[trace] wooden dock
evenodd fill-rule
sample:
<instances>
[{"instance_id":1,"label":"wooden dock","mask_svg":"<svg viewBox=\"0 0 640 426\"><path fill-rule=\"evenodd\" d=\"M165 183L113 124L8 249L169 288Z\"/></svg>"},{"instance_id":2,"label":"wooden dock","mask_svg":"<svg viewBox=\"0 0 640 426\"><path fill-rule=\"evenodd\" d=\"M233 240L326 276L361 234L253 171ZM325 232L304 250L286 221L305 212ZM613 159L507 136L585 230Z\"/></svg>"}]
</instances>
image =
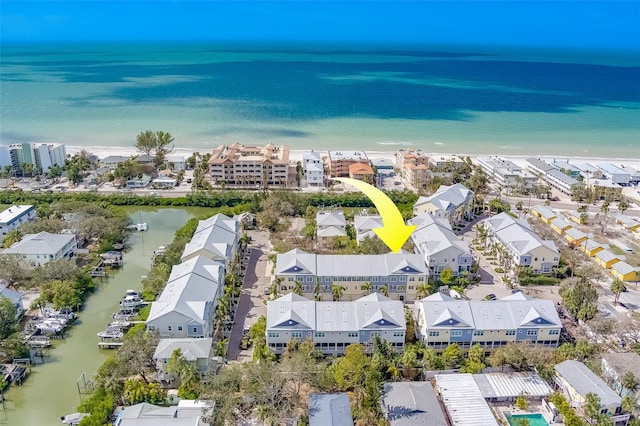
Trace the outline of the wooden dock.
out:
<instances>
[{"instance_id":1,"label":"wooden dock","mask_svg":"<svg viewBox=\"0 0 640 426\"><path fill-rule=\"evenodd\" d=\"M123 341L115 341L111 342L107 341L99 341L98 344L99 349L115 349L123 345Z\"/></svg>"}]
</instances>

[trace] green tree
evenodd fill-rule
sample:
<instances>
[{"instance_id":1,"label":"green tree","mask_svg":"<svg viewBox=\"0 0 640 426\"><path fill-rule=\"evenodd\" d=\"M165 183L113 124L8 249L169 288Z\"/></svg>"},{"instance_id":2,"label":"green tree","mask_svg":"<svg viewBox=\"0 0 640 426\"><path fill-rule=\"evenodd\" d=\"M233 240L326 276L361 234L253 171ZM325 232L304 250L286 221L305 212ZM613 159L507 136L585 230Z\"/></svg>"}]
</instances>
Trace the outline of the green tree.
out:
<instances>
[{"instance_id":1,"label":"green tree","mask_svg":"<svg viewBox=\"0 0 640 426\"><path fill-rule=\"evenodd\" d=\"M564 305L568 310L576 319L586 321L594 317L597 311L597 303L598 297L597 292L590 279L581 275L577 280L560 288L559 293L563 300Z\"/></svg>"},{"instance_id":2,"label":"green tree","mask_svg":"<svg viewBox=\"0 0 640 426\"><path fill-rule=\"evenodd\" d=\"M480 373L486 366L484 362L484 350L480 344L476 343L470 349L468 353L468 357L465 359L461 368L461 372L465 373L469 373L476 374Z\"/></svg>"},{"instance_id":3,"label":"green tree","mask_svg":"<svg viewBox=\"0 0 640 426\"><path fill-rule=\"evenodd\" d=\"M371 290L371 284L369 281L365 281L361 286L361 290L363 291L363 296L370 294Z\"/></svg>"},{"instance_id":4,"label":"green tree","mask_svg":"<svg viewBox=\"0 0 640 426\"><path fill-rule=\"evenodd\" d=\"M10 299L6 297L0 297L0 339L6 339L17 330L17 318L16 320L17 311L16 307Z\"/></svg>"},{"instance_id":5,"label":"green tree","mask_svg":"<svg viewBox=\"0 0 640 426\"><path fill-rule=\"evenodd\" d=\"M385 283L382 287L381 285L380 291L385 297L389 297L389 287L388 283Z\"/></svg>"},{"instance_id":6,"label":"green tree","mask_svg":"<svg viewBox=\"0 0 640 426\"><path fill-rule=\"evenodd\" d=\"M519 395L516 399L515 403L516 407L517 407L522 410L526 410L528 408L529 404L528 399L523 395Z\"/></svg>"},{"instance_id":7,"label":"green tree","mask_svg":"<svg viewBox=\"0 0 640 426\"><path fill-rule=\"evenodd\" d=\"M600 400L599 396L594 393L587 393L585 399L585 403L583 408L584 410L584 414L587 419L590 423L596 423L600 414L601 407Z\"/></svg>"},{"instance_id":8,"label":"green tree","mask_svg":"<svg viewBox=\"0 0 640 426\"><path fill-rule=\"evenodd\" d=\"M416 298L419 300L426 297L430 294L431 290L429 284L427 283L422 283L417 287Z\"/></svg>"},{"instance_id":9,"label":"green tree","mask_svg":"<svg viewBox=\"0 0 640 426\"><path fill-rule=\"evenodd\" d=\"M463 355L461 350L456 343L453 343L448 345L446 349L443 352L442 357L445 368L450 369L458 368L462 360Z\"/></svg>"},{"instance_id":10,"label":"green tree","mask_svg":"<svg viewBox=\"0 0 640 426\"><path fill-rule=\"evenodd\" d=\"M5 254L0 254L0 277L7 281L9 285L15 285L27 277L27 272L22 264L22 260L19 255ZM13 230L7 234L7 236L13 232Z\"/></svg>"},{"instance_id":11,"label":"green tree","mask_svg":"<svg viewBox=\"0 0 640 426\"><path fill-rule=\"evenodd\" d=\"M332 287L332 292L333 300L336 301L340 301L343 295L346 288L342 286L337 284L333 284Z\"/></svg>"},{"instance_id":12,"label":"green tree","mask_svg":"<svg viewBox=\"0 0 640 426\"><path fill-rule=\"evenodd\" d=\"M151 155L151 152L155 149L157 144L156 139L156 134L150 130L139 133L137 137L136 148L137 150L142 152L146 155Z\"/></svg>"},{"instance_id":13,"label":"green tree","mask_svg":"<svg viewBox=\"0 0 640 426\"><path fill-rule=\"evenodd\" d=\"M339 389L344 391L353 389L360 385L364 382L366 368L368 364L368 359L361 344L350 344L345 350L344 356L340 358L333 372L334 379Z\"/></svg>"},{"instance_id":14,"label":"green tree","mask_svg":"<svg viewBox=\"0 0 640 426\"><path fill-rule=\"evenodd\" d=\"M294 283L293 290L292 292L298 295L302 296L303 294L303 285L301 281L300 280L296 280Z\"/></svg>"},{"instance_id":15,"label":"green tree","mask_svg":"<svg viewBox=\"0 0 640 426\"><path fill-rule=\"evenodd\" d=\"M450 285L454 283L455 279L453 271L450 267L446 267L440 272L440 276L439 278L442 283L446 285Z\"/></svg>"},{"instance_id":16,"label":"green tree","mask_svg":"<svg viewBox=\"0 0 640 426\"><path fill-rule=\"evenodd\" d=\"M613 282L610 287L611 292L614 294L614 304L618 304L620 294L625 290L625 288L624 284L621 280L616 278Z\"/></svg>"},{"instance_id":17,"label":"green tree","mask_svg":"<svg viewBox=\"0 0 640 426\"><path fill-rule=\"evenodd\" d=\"M638 382L636 377L634 373L629 371L622 376L621 380L621 384L623 388L631 392L635 392L638 387Z\"/></svg>"}]
</instances>

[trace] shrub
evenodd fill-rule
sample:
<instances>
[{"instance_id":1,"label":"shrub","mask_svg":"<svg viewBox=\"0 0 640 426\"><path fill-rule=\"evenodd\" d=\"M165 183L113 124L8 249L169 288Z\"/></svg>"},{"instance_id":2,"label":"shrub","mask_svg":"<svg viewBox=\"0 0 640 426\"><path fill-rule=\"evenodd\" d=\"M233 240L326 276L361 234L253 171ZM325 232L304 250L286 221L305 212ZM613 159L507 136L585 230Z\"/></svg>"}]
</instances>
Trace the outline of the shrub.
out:
<instances>
[{"instance_id":1,"label":"shrub","mask_svg":"<svg viewBox=\"0 0 640 426\"><path fill-rule=\"evenodd\" d=\"M504 273L504 269L500 267L496 268L495 267L495 272L498 273ZM493 262L492 264L494 264Z\"/></svg>"},{"instance_id":2,"label":"shrub","mask_svg":"<svg viewBox=\"0 0 640 426\"><path fill-rule=\"evenodd\" d=\"M533 285L558 285L562 281L558 278L553 277L544 275L534 275L532 276L521 277L519 280L520 285L524 286Z\"/></svg>"}]
</instances>

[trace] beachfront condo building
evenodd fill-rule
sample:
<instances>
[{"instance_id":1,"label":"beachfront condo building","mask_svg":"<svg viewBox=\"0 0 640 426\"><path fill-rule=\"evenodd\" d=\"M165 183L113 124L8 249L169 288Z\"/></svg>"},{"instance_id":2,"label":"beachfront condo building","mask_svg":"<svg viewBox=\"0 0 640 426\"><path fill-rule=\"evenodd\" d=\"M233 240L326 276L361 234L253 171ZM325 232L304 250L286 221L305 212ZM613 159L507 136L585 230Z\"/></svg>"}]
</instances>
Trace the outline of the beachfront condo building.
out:
<instances>
[{"instance_id":1,"label":"beachfront condo building","mask_svg":"<svg viewBox=\"0 0 640 426\"><path fill-rule=\"evenodd\" d=\"M413 208L413 213L415 217L426 213L438 218L446 218L453 226L464 219L472 216L473 208L474 192L460 184L455 184L450 186L441 185L435 193L427 197L422 196L418 199Z\"/></svg>"},{"instance_id":2,"label":"beachfront condo building","mask_svg":"<svg viewBox=\"0 0 640 426\"><path fill-rule=\"evenodd\" d=\"M410 238L414 245L416 252L424 257L424 261L428 268L431 276L438 278L441 272L446 268L450 268L455 276L459 276L470 271L473 263L473 257L470 252L468 244L462 240L453 232L450 224L447 219L434 217L427 212L410 220L409 223L417 226Z\"/></svg>"},{"instance_id":3,"label":"beachfront condo building","mask_svg":"<svg viewBox=\"0 0 640 426\"><path fill-rule=\"evenodd\" d=\"M527 160L528 168L532 173L538 176L552 187L570 196L574 192L576 188L581 188L584 184L571 175L571 171L574 170L578 172L575 176L579 176L579 169L572 166L568 163L554 163L553 165L537 158L528 158ZM557 167L564 166L561 170ZM569 174L564 172L568 170Z\"/></svg>"},{"instance_id":4,"label":"beachfront condo building","mask_svg":"<svg viewBox=\"0 0 640 426\"><path fill-rule=\"evenodd\" d=\"M47 173L52 166L64 166L66 155L66 149L64 144L42 143L38 143L24 142L1 147L0 152L0 165L3 167L10 166L14 176L21 176L25 175L24 164L33 164L33 169L32 175Z\"/></svg>"},{"instance_id":5,"label":"beachfront condo building","mask_svg":"<svg viewBox=\"0 0 640 426\"><path fill-rule=\"evenodd\" d=\"M509 342L525 342L546 347L557 347L559 340L562 324L552 300L533 299L520 291L501 299L493 301L471 301L453 298L443 293L436 293L415 302L413 314L416 322L416 335L428 347L441 352L450 344L455 343L463 350L468 350L477 343L487 352L506 346Z\"/></svg>"},{"instance_id":6,"label":"beachfront condo building","mask_svg":"<svg viewBox=\"0 0 640 426\"><path fill-rule=\"evenodd\" d=\"M290 341L295 339L301 342L309 338L313 341L315 348L325 355L343 355L347 346L354 343L371 344L377 337L391 344L394 351L401 352L404 346L406 327L403 302L396 300L392 300L378 293L373 293L350 302L314 301L293 293L290 293L267 303L266 343L270 350L277 354L282 354Z\"/></svg>"},{"instance_id":7,"label":"beachfront condo building","mask_svg":"<svg viewBox=\"0 0 640 426\"><path fill-rule=\"evenodd\" d=\"M24 223L35 220L36 216L36 211L33 205L13 205L0 213L0 234L4 236L10 231L17 228Z\"/></svg>"},{"instance_id":8,"label":"beachfront condo building","mask_svg":"<svg viewBox=\"0 0 640 426\"><path fill-rule=\"evenodd\" d=\"M214 149L208 162L210 177L213 184L227 187L231 186L256 188L277 187L286 187L288 183L289 167L289 146L269 144L262 146L245 146L236 142L229 146L221 145Z\"/></svg>"},{"instance_id":9,"label":"beachfront condo building","mask_svg":"<svg viewBox=\"0 0 640 426\"><path fill-rule=\"evenodd\" d=\"M329 151L329 171L330 177L349 177L350 172L349 168L352 164L356 164L360 163L370 165L370 161L364 151Z\"/></svg>"},{"instance_id":10,"label":"beachfront condo building","mask_svg":"<svg viewBox=\"0 0 640 426\"><path fill-rule=\"evenodd\" d=\"M396 154L396 165L399 174L417 190L426 189L428 184L432 177L432 173L429 169L429 157L420 150L414 150L411 148L407 149L401 149Z\"/></svg>"},{"instance_id":11,"label":"beachfront condo building","mask_svg":"<svg viewBox=\"0 0 640 426\"><path fill-rule=\"evenodd\" d=\"M505 212L482 221L488 232L487 245L497 247L499 259L506 259L507 269L522 266L530 267L533 274L546 274L551 273L554 267L558 266L560 258L559 252L554 242L550 240L543 240L533 231L525 220L515 219Z\"/></svg>"},{"instance_id":12,"label":"beachfront condo building","mask_svg":"<svg viewBox=\"0 0 640 426\"><path fill-rule=\"evenodd\" d=\"M328 301L335 299L351 301L373 292L380 292L395 300L406 301L414 301L418 288L423 284L427 283L428 271L421 254L406 253L374 255L351 255L311 254L295 248L287 253L277 255L274 274L281 293L293 291L296 286L301 286L302 293L305 297Z\"/></svg>"},{"instance_id":13,"label":"beachfront condo building","mask_svg":"<svg viewBox=\"0 0 640 426\"><path fill-rule=\"evenodd\" d=\"M513 190L517 190L523 192L531 187L538 182L538 176L527 170L524 170L518 165L509 160L493 156L491 157L478 157L475 161L497 184L504 188L507 194Z\"/></svg>"}]
</instances>

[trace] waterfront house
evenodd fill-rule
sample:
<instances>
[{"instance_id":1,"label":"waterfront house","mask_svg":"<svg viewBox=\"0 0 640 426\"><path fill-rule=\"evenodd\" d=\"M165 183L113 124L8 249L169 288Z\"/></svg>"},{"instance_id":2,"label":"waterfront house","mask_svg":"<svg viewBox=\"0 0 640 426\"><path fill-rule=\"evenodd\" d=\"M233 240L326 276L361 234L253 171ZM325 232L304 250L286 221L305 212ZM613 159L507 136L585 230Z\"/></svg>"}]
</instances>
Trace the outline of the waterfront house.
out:
<instances>
[{"instance_id":1,"label":"waterfront house","mask_svg":"<svg viewBox=\"0 0 640 426\"><path fill-rule=\"evenodd\" d=\"M603 375L617 393L623 397L627 395L637 393L637 389L625 389L622 384L622 377L631 372L636 379L636 383L640 383L640 371L637 366L640 366L640 355L635 352L616 353L606 352L602 355L601 367Z\"/></svg>"},{"instance_id":2,"label":"waterfront house","mask_svg":"<svg viewBox=\"0 0 640 426\"><path fill-rule=\"evenodd\" d=\"M634 267L623 261L612 263L611 268L611 272L614 277L623 281L637 281L639 278L638 272L639 274L640 268Z\"/></svg>"},{"instance_id":3,"label":"waterfront house","mask_svg":"<svg viewBox=\"0 0 640 426\"><path fill-rule=\"evenodd\" d=\"M153 156L146 154L142 154L135 157L134 160L137 164L144 165L149 165L153 164L155 159Z\"/></svg>"},{"instance_id":4,"label":"waterfront house","mask_svg":"<svg viewBox=\"0 0 640 426\"><path fill-rule=\"evenodd\" d=\"M447 424L444 414L441 408L432 385L429 381L418 381L416 382L389 382L385 383L382 397L380 403L383 412L391 426L442 426Z\"/></svg>"},{"instance_id":5,"label":"waterfront house","mask_svg":"<svg viewBox=\"0 0 640 426\"><path fill-rule=\"evenodd\" d=\"M570 223L566 220L562 218L556 218L552 220L551 220L550 224L552 229L557 233L562 236L567 230L573 228L573 224Z\"/></svg>"},{"instance_id":6,"label":"waterfront house","mask_svg":"<svg viewBox=\"0 0 640 426\"><path fill-rule=\"evenodd\" d=\"M453 226L465 218L470 217L472 212L474 193L462 184L455 184L450 186L441 185L435 193L427 197L420 197L415 204L413 208L413 214L416 216L426 213L439 218L446 218Z\"/></svg>"},{"instance_id":7,"label":"waterfront house","mask_svg":"<svg viewBox=\"0 0 640 426\"><path fill-rule=\"evenodd\" d=\"M126 187L128 188L135 189L146 188L150 184L152 180L151 176L144 174L140 177L137 177L130 179L126 181Z\"/></svg>"},{"instance_id":8,"label":"waterfront house","mask_svg":"<svg viewBox=\"0 0 640 426\"><path fill-rule=\"evenodd\" d=\"M614 263L622 261L619 256L615 254L610 251L605 249L597 252L594 257L596 262L601 266L606 269L610 269Z\"/></svg>"},{"instance_id":9,"label":"waterfront house","mask_svg":"<svg viewBox=\"0 0 640 426\"><path fill-rule=\"evenodd\" d=\"M532 207L530 211L532 215L540 218L543 222L550 225L552 221L558 217L558 215L552 211L554 210L544 206L537 205Z\"/></svg>"},{"instance_id":10,"label":"waterfront house","mask_svg":"<svg viewBox=\"0 0 640 426\"><path fill-rule=\"evenodd\" d=\"M321 394L315 393L309 395L309 426L353 426L354 424L352 417L349 398L347 393L341 393Z\"/></svg>"},{"instance_id":11,"label":"waterfront house","mask_svg":"<svg viewBox=\"0 0 640 426\"><path fill-rule=\"evenodd\" d=\"M23 265L30 269L43 265L51 261L62 259L69 259L75 255L78 249L75 234L64 233L54 234L43 231L37 234L26 234L20 241L16 242L9 248L2 251L3 254L17 255L23 259Z\"/></svg>"},{"instance_id":12,"label":"waterfront house","mask_svg":"<svg viewBox=\"0 0 640 426\"><path fill-rule=\"evenodd\" d=\"M361 163L354 163L349 166L349 178L353 179L360 180L367 182L374 185L374 172L371 166L367 164Z\"/></svg>"},{"instance_id":13,"label":"waterfront house","mask_svg":"<svg viewBox=\"0 0 640 426\"><path fill-rule=\"evenodd\" d=\"M197 373L203 376L212 369L215 352L213 345L213 338L203 338L199 339L183 338L172 338L168 339L160 339L154 353L153 358L157 370L164 378L168 378L172 375L166 371L167 366L175 351L179 350L184 360L190 363L194 366Z\"/></svg>"},{"instance_id":14,"label":"waterfront house","mask_svg":"<svg viewBox=\"0 0 640 426\"><path fill-rule=\"evenodd\" d=\"M16 309L16 319L20 318L24 312L22 301L22 294L18 291L7 288L7 283L4 279L0 279L0 298L7 298L13 304Z\"/></svg>"},{"instance_id":15,"label":"waterfront house","mask_svg":"<svg viewBox=\"0 0 640 426\"><path fill-rule=\"evenodd\" d=\"M112 169L116 168L119 163L123 163L127 161L130 157L117 155L112 155L104 158L100 160L100 163L105 167Z\"/></svg>"},{"instance_id":16,"label":"waterfront house","mask_svg":"<svg viewBox=\"0 0 640 426\"><path fill-rule=\"evenodd\" d=\"M166 407L145 403L141 403L122 408L118 413L112 426L205 426L211 424L204 418L212 415L213 402L201 400L180 400L176 406L170 406Z\"/></svg>"},{"instance_id":17,"label":"waterfront house","mask_svg":"<svg viewBox=\"0 0 640 426\"><path fill-rule=\"evenodd\" d=\"M175 188L177 184L177 180L175 178L167 177L159 177L157 178L152 180L152 187L155 189L170 189Z\"/></svg>"},{"instance_id":18,"label":"waterfront house","mask_svg":"<svg viewBox=\"0 0 640 426\"><path fill-rule=\"evenodd\" d=\"M378 293L373 293L350 302L335 302L313 301L292 292L267 304L266 342L270 350L277 354L281 354L293 338L302 341L311 338L316 349L327 355L342 355L348 345L355 343L370 343L377 337L388 342L395 352L401 352L404 346L406 327L403 302L392 300Z\"/></svg>"},{"instance_id":19,"label":"waterfront house","mask_svg":"<svg viewBox=\"0 0 640 426\"><path fill-rule=\"evenodd\" d=\"M346 236L346 219L342 210L335 209L331 210L321 210L316 213L316 235L318 239L329 238L340 236Z\"/></svg>"},{"instance_id":20,"label":"waterfront house","mask_svg":"<svg viewBox=\"0 0 640 426\"><path fill-rule=\"evenodd\" d=\"M324 163L320 153L312 150L303 152L303 163L302 161L303 172L308 186L315 187L319 187L324 186Z\"/></svg>"},{"instance_id":21,"label":"waterfront house","mask_svg":"<svg viewBox=\"0 0 640 426\"><path fill-rule=\"evenodd\" d=\"M499 214L483 221L489 233L488 239L489 245L496 244L506 248L510 260L508 261L514 266L527 266L532 268L534 274L542 274L551 273L553 268L559 264L560 254L554 242L550 240L543 240L532 231L529 224L523 220L513 218L506 213Z\"/></svg>"},{"instance_id":22,"label":"waterfront house","mask_svg":"<svg viewBox=\"0 0 640 426\"><path fill-rule=\"evenodd\" d=\"M239 220L234 218L230 218L222 214L217 214L207 219L200 221L192 238L186 245L181 260L185 261L197 256L203 256L210 259L222 262L228 267L235 258L239 245Z\"/></svg>"},{"instance_id":23,"label":"waterfront house","mask_svg":"<svg viewBox=\"0 0 640 426\"><path fill-rule=\"evenodd\" d=\"M359 244L365 237L374 238L378 238L372 229L383 228L383 223L382 218L378 215L368 215L356 215L354 218L354 225L356 232L356 239Z\"/></svg>"},{"instance_id":24,"label":"waterfront house","mask_svg":"<svg viewBox=\"0 0 640 426\"><path fill-rule=\"evenodd\" d=\"M168 156L165 158L165 162L169 165L172 171L176 171L185 170L187 169L187 164L185 156L177 155L171 155L173 156Z\"/></svg>"},{"instance_id":25,"label":"waterfront house","mask_svg":"<svg viewBox=\"0 0 640 426\"><path fill-rule=\"evenodd\" d=\"M588 394L591 393L599 397L600 401L600 412L612 416L615 425L625 425L629 419L629 414L623 414L621 403L621 398L599 377L581 362L573 360L567 360L555 366L555 375L554 380L556 384L563 392L572 406L583 408Z\"/></svg>"},{"instance_id":26,"label":"waterfront house","mask_svg":"<svg viewBox=\"0 0 640 426\"><path fill-rule=\"evenodd\" d=\"M341 300L354 300L365 294L376 291L386 293L390 298L403 301L414 301L418 287L427 282L428 272L421 254L404 253L375 255L353 255L311 254L295 248L287 253L277 255L274 275L281 285L280 291L292 291L297 281L301 283L303 294L311 298L316 296L323 300L332 300L334 285L342 288Z\"/></svg>"},{"instance_id":27,"label":"waterfront house","mask_svg":"<svg viewBox=\"0 0 640 426\"><path fill-rule=\"evenodd\" d=\"M36 211L33 205L13 205L0 213L0 234L4 236L13 229L17 229L21 224L35 220L36 216Z\"/></svg>"},{"instance_id":28,"label":"waterfront house","mask_svg":"<svg viewBox=\"0 0 640 426\"><path fill-rule=\"evenodd\" d=\"M614 218L617 224L621 224L624 228L631 231L635 231L640 229L640 222L629 216L626 216L622 214L615 214Z\"/></svg>"},{"instance_id":29,"label":"waterfront house","mask_svg":"<svg viewBox=\"0 0 640 426\"><path fill-rule=\"evenodd\" d=\"M562 326L559 316L552 300L534 299L519 293L494 301L472 301L456 299L441 293L436 293L414 303L414 317L416 321L416 335L428 347L438 350L444 350L450 343L457 343L461 349L467 350L476 343L480 344L486 352L505 346L510 342L526 342L547 347L557 347Z\"/></svg>"},{"instance_id":30,"label":"waterfront house","mask_svg":"<svg viewBox=\"0 0 640 426\"><path fill-rule=\"evenodd\" d=\"M469 272L473 263L473 258L471 254L467 243L460 239L454 233L448 220L441 218L437 218L427 213L425 213L410 220L409 224L418 225L410 237L414 245L416 252L424 256L424 261L429 270L429 274L437 278L444 268L450 268L456 277L465 272Z\"/></svg>"},{"instance_id":31,"label":"waterfront house","mask_svg":"<svg viewBox=\"0 0 640 426\"><path fill-rule=\"evenodd\" d=\"M605 249L605 245L600 243L595 240L591 239L586 239L588 240L583 241L581 245L582 250L590 257L594 257L598 252Z\"/></svg>"}]
</instances>

